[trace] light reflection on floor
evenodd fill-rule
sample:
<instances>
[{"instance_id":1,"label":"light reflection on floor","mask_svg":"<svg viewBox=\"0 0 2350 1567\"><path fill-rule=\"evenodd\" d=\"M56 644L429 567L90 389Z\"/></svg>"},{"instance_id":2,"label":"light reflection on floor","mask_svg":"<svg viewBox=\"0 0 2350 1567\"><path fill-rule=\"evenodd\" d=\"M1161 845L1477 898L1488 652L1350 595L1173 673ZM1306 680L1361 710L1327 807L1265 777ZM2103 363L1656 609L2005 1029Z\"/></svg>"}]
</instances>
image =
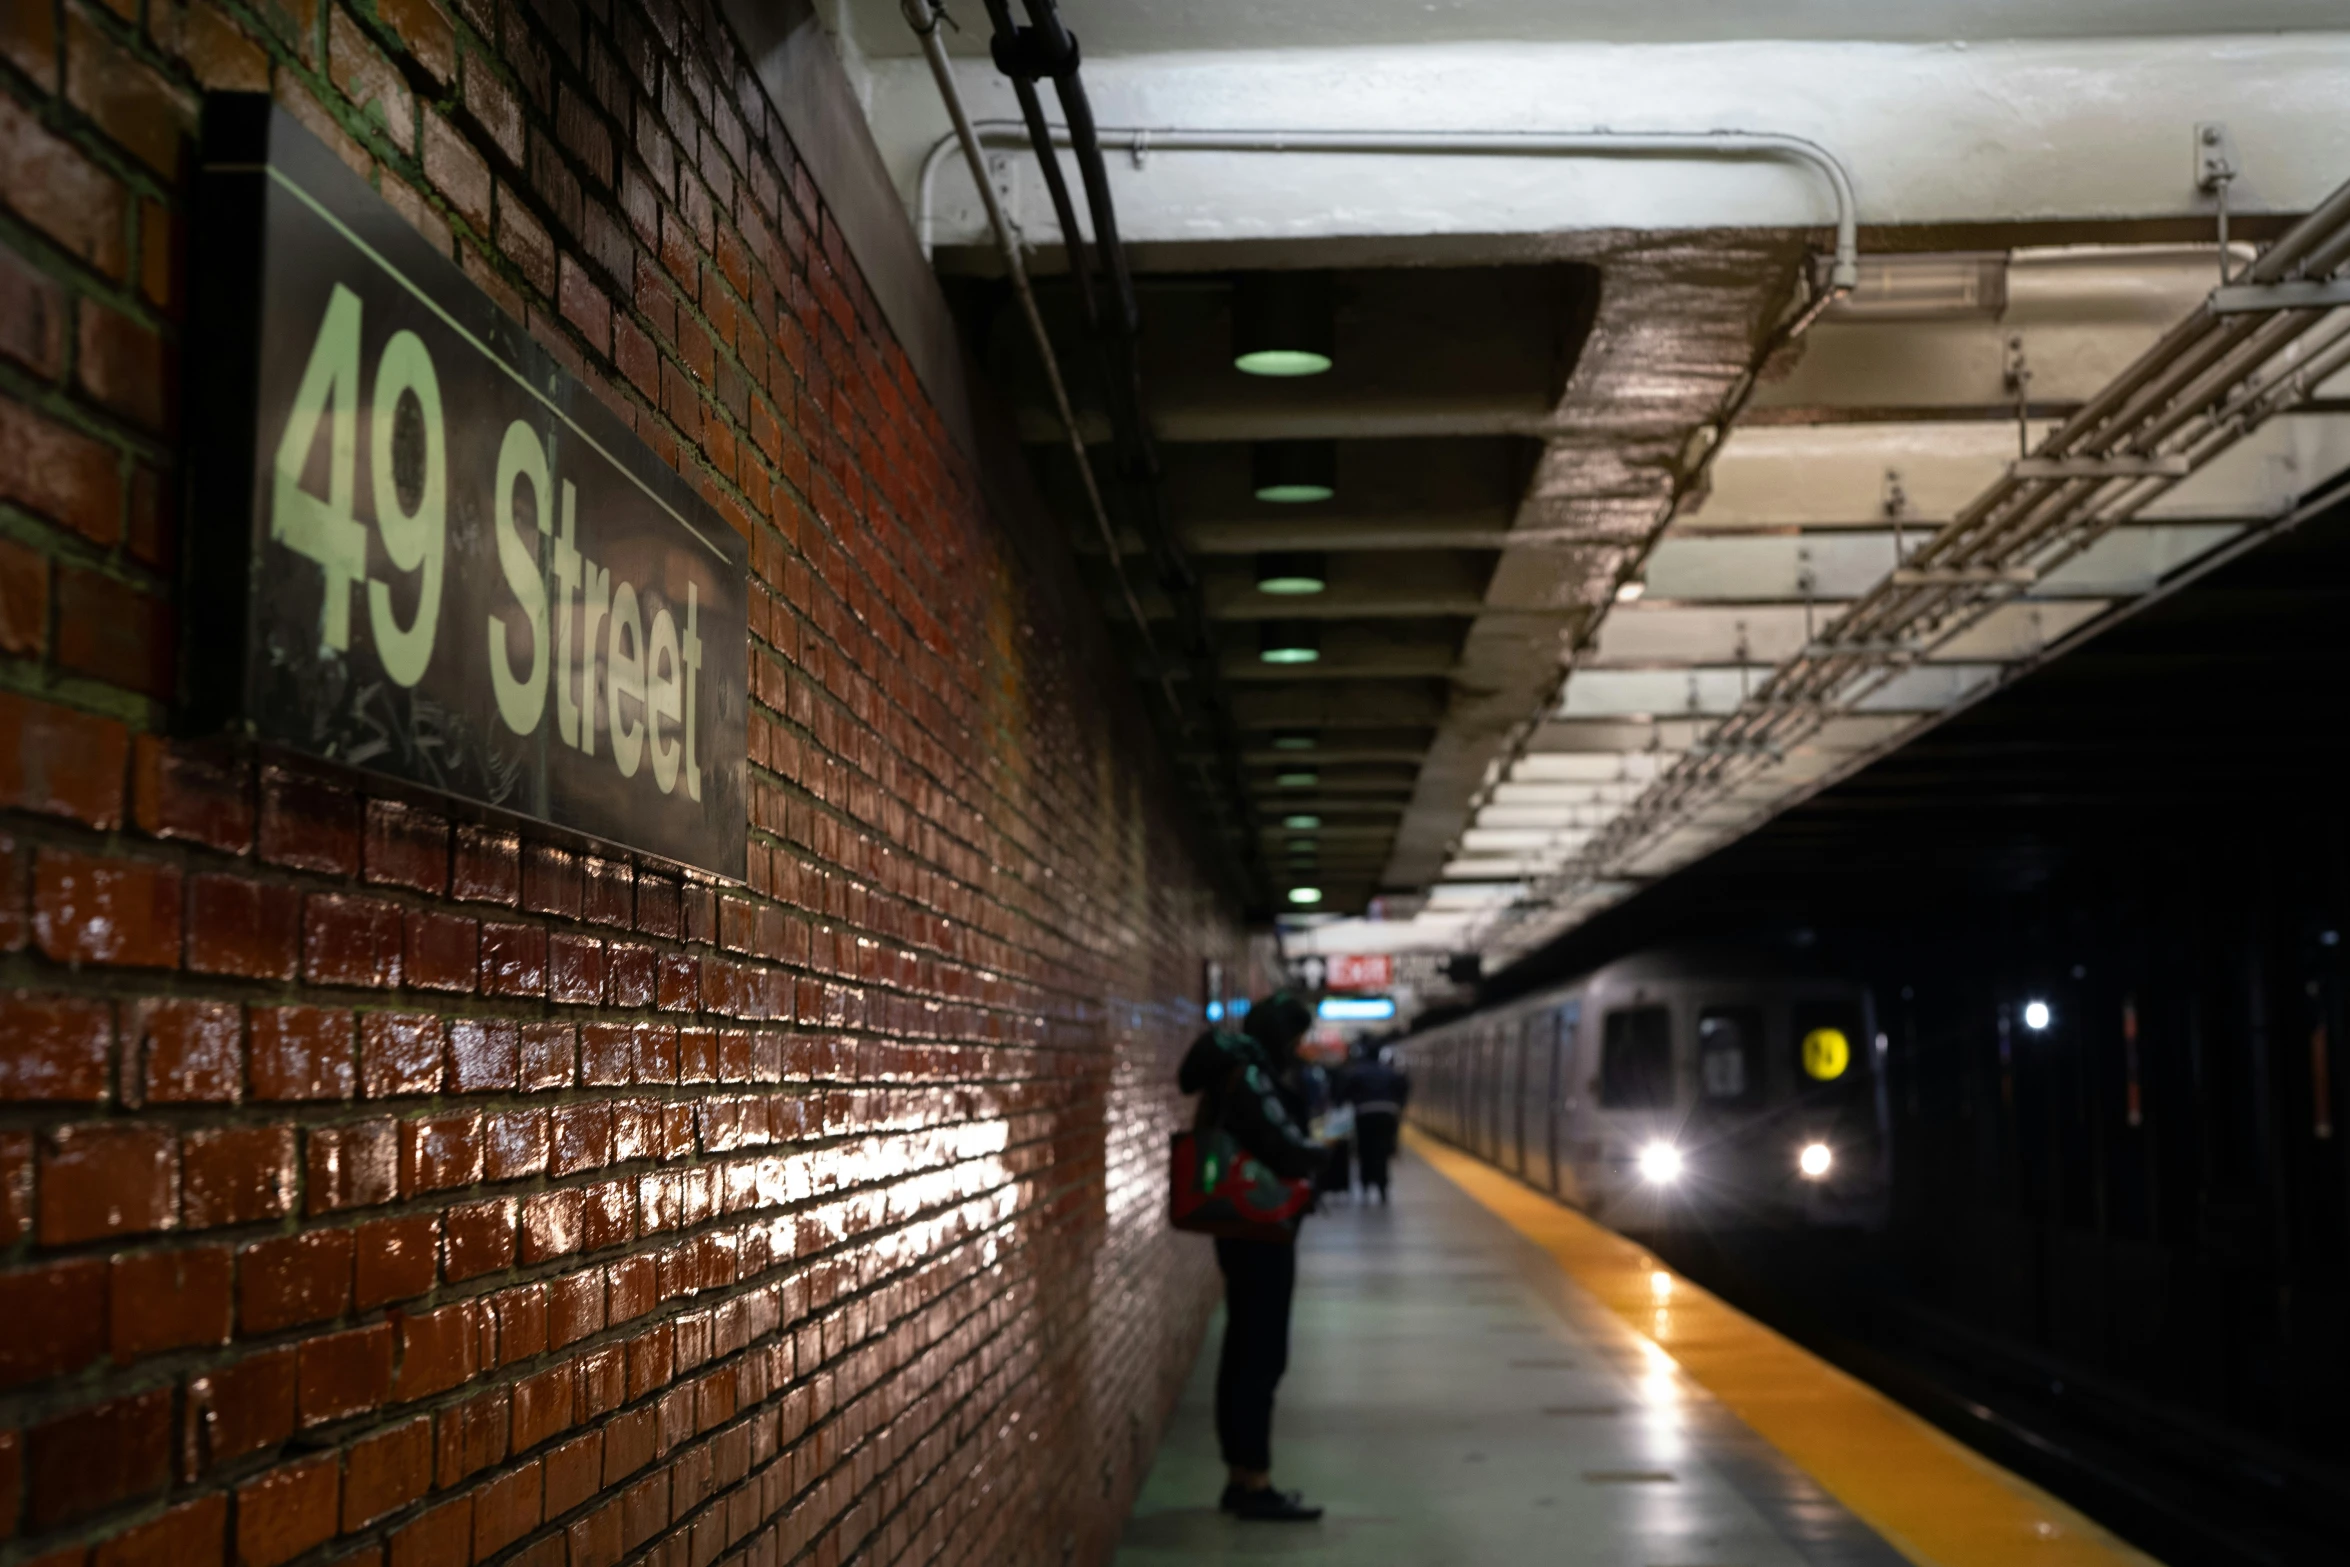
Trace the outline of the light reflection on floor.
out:
<instances>
[{"instance_id":1,"label":"light reflection on floor","mask_svg":"<svg viewBox=\"0 0 2350 1567\"><path fill-rule=\"evenodd\" d=\"M1902 1558L1847 1518L1828 1531L1839 1542L1792 1544L1784 1509L1805 1483L1782 1473L1757 1486L1758 1444L1683 1375L1667 1353L1593 1310L1562 1315L1556 1269L1450 1184L1407 1160L1391 1208L1339 1206L1307 1223L1291 1355L1275 1430L1276 1480L1330 1506L1318 1525L1237 1524L1214 1510L1222 1477L1211 1426L1215 1328L1124 1534L1118 1567L1280 1561L1366 1567L1894 1567ZM1658 1339L1670 1343L1674 1278L1660 1269L1651 1278Z\"/></svg>"}]
</instances>

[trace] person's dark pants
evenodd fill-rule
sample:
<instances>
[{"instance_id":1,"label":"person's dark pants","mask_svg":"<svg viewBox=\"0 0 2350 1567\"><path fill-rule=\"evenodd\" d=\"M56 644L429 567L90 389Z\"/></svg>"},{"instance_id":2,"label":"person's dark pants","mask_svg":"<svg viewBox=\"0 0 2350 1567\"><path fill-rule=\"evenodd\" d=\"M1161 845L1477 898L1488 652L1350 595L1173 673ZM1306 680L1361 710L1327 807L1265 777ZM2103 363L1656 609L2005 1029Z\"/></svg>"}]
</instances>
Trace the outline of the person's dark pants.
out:
<instances>
[{"instance_id":1,"label":"person's dark pants","mask_svg":"<svg viewBox=\"0 0 2350 1567\"><path fill-rule=\"evenodd\" d=\"M1317 1179L1317 1189L1324 1192L1346 1193L1352 1190L1352 1139L1325 1143L1327 1159Z\"/></svg>"},{"instance_id":2,"label":"person's dark pants","mask_svg":"<svg viewBox=\"0 0 2350 1567\"><path fill-rule=\"evenodd\" d=\"M1285 1370L1296 1261L1295 1244L1219 1237L1214 1247L1226 1284L1227 1319L1216 1385L1216 1420L1223 1461L1231 1468L1262 1472L1271 1469L1270 1439L1275 1390Z\"/></svg>"},{"instance_id":3,"label":"person's dark pants","mask_svg":"<svg viewBox=\"0 0 2350 1567\"><path fill-rule=\"evenodd\" d=\"M1358 1112L1356 1124L1356 1144L1361 1166L1361 1178L1365 1189L1376 1189L1384 1195L1389 1183L1389 1164L1397 1145L1399 1122L1398 1115L1381 1112Z\"/></svg>"}]
</instances>

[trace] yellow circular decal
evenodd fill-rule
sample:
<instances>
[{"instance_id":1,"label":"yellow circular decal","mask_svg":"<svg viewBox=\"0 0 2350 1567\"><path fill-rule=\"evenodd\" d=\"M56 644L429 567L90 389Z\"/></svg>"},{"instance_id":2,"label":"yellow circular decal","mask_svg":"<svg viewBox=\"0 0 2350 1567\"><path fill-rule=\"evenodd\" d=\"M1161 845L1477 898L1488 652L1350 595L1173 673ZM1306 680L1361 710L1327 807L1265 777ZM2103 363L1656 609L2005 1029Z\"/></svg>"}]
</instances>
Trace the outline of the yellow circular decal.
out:
<instances>
[{"instance_id":1,"label":"yellow circular decal","mask_svg":"<svg viewBox=\"0 0 2350 1567\"><path fill-rule=\"evenodd\" d=\"M1812 1030L1804 1036L1801 1045L1803 1068L1812 1079L1825 1082L1840 1078L1848 1069L1851 1058L1851 1047L1845 1034L1840 1029L1825 1027Z\"/></svg>"}]
</instances>

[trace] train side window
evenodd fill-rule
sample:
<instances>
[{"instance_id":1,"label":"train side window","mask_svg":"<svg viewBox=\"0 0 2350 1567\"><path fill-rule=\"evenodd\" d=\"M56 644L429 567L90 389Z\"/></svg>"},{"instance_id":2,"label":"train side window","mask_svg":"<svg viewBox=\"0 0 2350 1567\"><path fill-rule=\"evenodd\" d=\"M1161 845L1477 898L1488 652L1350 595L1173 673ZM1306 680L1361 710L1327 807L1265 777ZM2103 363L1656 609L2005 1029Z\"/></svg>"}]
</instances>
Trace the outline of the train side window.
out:
<instances>
[{"instance_id":1,"label":"train side window","mask_svg":"<svg viewBox=\"0 0 2350 1567\"><path fill-rule=\"evenodd\" d=\"M1610 1011L1603 1020L1600 1104L1605 1109L1668 1109L1676 1101L1669 1010L1661 1005Z\"/></svg>"},{"instance_id":2,"label":"train side window","mask_svg":"<svg viewBox=\"0 0 2350 1567\"><path fill-rule=\"evenodd\" d=\"M1718 1105L1740 1105L1760 1102L1764 1084L1761 1010L1754 1007L1716 1007L1702 1013L1698 1025L1700 1080L1705 1101Z\"/></svg>"}]
</instances>

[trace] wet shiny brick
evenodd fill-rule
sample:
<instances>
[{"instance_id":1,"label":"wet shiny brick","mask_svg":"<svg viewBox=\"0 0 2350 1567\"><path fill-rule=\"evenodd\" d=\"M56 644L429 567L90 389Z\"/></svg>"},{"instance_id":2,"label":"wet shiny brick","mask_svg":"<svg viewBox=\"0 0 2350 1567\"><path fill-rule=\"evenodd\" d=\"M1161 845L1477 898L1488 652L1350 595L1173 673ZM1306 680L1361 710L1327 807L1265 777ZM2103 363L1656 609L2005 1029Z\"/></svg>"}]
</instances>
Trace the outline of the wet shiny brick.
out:
<instances>
[{"instance_id":1,"label":"wet shiny brick","mask_svg":"<svg viewBox=\"0 0 2350 1567\"><path fill-rule=\"evenodd\" d=\"M429 1291L435 1282L441 1236L441 1221L432 1214L379 1220L357 1226L354 1231L354 1304L361 1312L392 1302L411 1299Z\"/></svg>"},{"instance_id":2,"label":"wet shiny brick","mask_svg":"<svg viewBox=\"0 0 2350 1567\"><path fill-rule=\"evenodd\" d=\"M37 1232L43 1245L63 1245L96 1239L144 1234L174 1228L178 1222L179 1175L176 1140L167 1127L109 1123L92 1123L61 1128L48 1135L40 1146Z\"/></svg>"},{"instance_id":3,"label":"wet shiny brick","mask_svg":"<svg viewBox=\"0 0 2350 1567\"><path fill-rule=\"evenodd\" d=\"M36 860L33 893L33 931L36 945L51 961L174 969L180 962L182 881L178 870L161 864L95 857L44 848Z\"/></svg>"},{"instance_id":4,"label":"wet shiny brick","mask_svg":"<svg viewBox=\"0 0 2350 1567\"><path fill-rule=\"evenodd\" d=\"M340 1457L332 1454L285 1464L238 1488L236 1549L240 1567L276 1567L332 1539L337 1529L340 1485Z\"/></svg>"},{"instance_id":5,"label":"wet shiny brick","mask_svg":"<svg viewBox=\"0 0 2350 1567\"><path fill-rule=\"evenodd\" d=\"M26 1437L26 1521L33 1530L48 1529L162 1490L169 1483L171 1389L160 1388L84 1407L32 1426Z\"/></svg>"},{"instance_id":6,"label":"wet shiny brick","mask_svg":"<svg viewBox=\"0 0 2350 1567\"><path fill-rule=\"evenodd\" d=\"M192 1131L183 1138L181 1148L183 1222L190 1230L253 1223L283 1216L291 1211L296 1184L296 1132L290 1127L236 1126Z\"/></svg>"},{"instance_id":7,"label":"wet shiny brick","mask_svg":"<svg viewBox=\"0 0 2350 1567\"><path fill-rule=\"evenodd\" d=\"M420 1416L354 1444L350 1450L342 1490L341 1531L353 1532L423 1497L431 1487L433 1448L432 1420Z\"/></svg>"},{"instance_id":8,"label":"wet shiny brick","mask_svg":"<svg viewBox=\"0 0 2350 1567\"><path fill-rule=\"evenodd\" d=\"M184 1445L194 1474L275 1445L290 1436L296 1424L297 1351L290 1346L253 1355L190 1381L187 1402L187 1435Z\"/></svg>"},{"instance_id":9,"label":"wet shiny brick","mask_svg":"<svg viewBox=\"0 0 2350 1567\"><path fill-rule=\"evenodd\" d=\"M245 1072L245 1021L242 1009L233 1003L174 998L140 1001L126 1009L124 1036L137 1050L138 1101L145 1103L230 1103L242 1098Z\"/></svg>"},{"instance_id":10,"label":"wet shiny brick","mask_svg":"<svg viewBox=\"0 0 2350 1567\"><path fill-rule=\"evenodd\" d=\"M260 980L291 980L298 970L302 948L304 898L297 889L234 875L203 875L190 881L188 895L187 967L196 972Z\"/></svg>"},{"instance_id":11,"label":"wet shiny brick","mask_svg":"<svg viewBox=\"0 0 2350 1567\"><path fill-rule=\"evenodd\" d=\"M322 1229L261 1241L245 1248L238 1256L238 1311L240 1328L251 1335L337 1318L349 1307L353 1276L353 1235L349 1229Z\"/></svg>"},{"instance_id":12,"label":"wet shiny brick","mask_svg":"<svg viewBox=\"0 0 2350 1567\"><path fill-rule=\"evenodd\" d=\"M19 1386L79 1370L105 1352L107 1336L108 1270L103 1259L78 1259L37 1263L0 1272L0 1339L0 1388Z\"/></svg>"},{"instance_id":13,"label":"wet shiny brick","mask_svg":"<svg viewBox=\"0 0 2350 1567\"><path fill-rule=\"evenodd\" d=\"M17 991L0 996L0 1036L9 1046L0 1052L0 1102L97 1102L106 1097L113 1037L112 1011L103 1001Z\"/></svg>"},{"instance_id":14,"label":"wet shiny brick","mask_svg":"<svg viewBox=\"0 0 2350 1567\"><path fill-rule=\"evenodd\" d=\"M379 1205L390 1201L397 1193L400 1137L398 1123L386 1118L311 1130L306 1136L307 1207L312 1214Z\"/></svg>"},{"instance_id":15,"label":"wet shiny brick","mask_svg":"<svg viewBox=\"0 0 2350 1567\"><path fill-rule=\"evenodd\" d=\"M474 1184L481 1179L483 1156L480 1114L469 1113L402 1122L400 1126L400 1191L407 1196Z\"/></svg>"},{"instance_id":16,"label":"wet shiny brick","mask_svg":"<svg viewBox=\"0 0 2350 1567\"><path fill-rule=\"evenodd\" d=\"M367 1412L382 1405L391 1393L395 1340L394 1329L388 1324L377 1324L304 1342L299 1348L297 1404L302 1425L313 1426Z\"/></svg>"},{"instance_id":17,"label":"wet shiny brick","mask_svg":"<svg viewBox=\"0 0 2350 1567\"><path fill-rule=\"evenodd\" d=\"M223 1246L115 1257L110 1265L110 1345L116 1362L126 1365L144 1356L192 1346L225 1344L231 1335L234 1264L231 1249Z\"/></svg>"},{"instance_id":18,"label":"wet shiny brick","mask_svg":"<svg viewBox=\"0 0 2350 1567\"><path fill-rule=\"evenodd\" d=\"M446 1275L451 1282L465 1281L512 1266L515 1255L518 1204L514 1198L498 1198L449 1208L446 1217Z\"/></svg>"},{"instance_id":19,"label":"wet shiny brick","mask_svg":"<svg viewBox=\"0 0 2350 1567\"><path fill-rule=\"evenodd\" d=\"M311 895L305 903L303 929L304 976L313 984L381 989L399 986L403 973L404 923L400 906L383 899L342 895Z\"/></svg>"},{"instance_id":20,"label":"wet shiny brick","mask_svg":"<svg viewBox=\"0 0 2350 1567\"><path fill-rule=\"evenodd\" d=\"M253 1007L249 1019L249 1071L252 1098L262 1102L338 1100L351 1098L356 1084L354 1016L348 1011L299 1005Z\"/></svg>"},{"instance_id":21,"label":"wet shiny brick","mask_svg":"<svg viewBox=\"0 0 2350 1567\"><path fill-rule=\"evenodd\" d=\"M444 1087L446 1050L443 1022L431 1015L403 1013L363 1013L360 1017L360 1073L363 1090L370 1099L437 1093Z\"/></svg>"},{"instance_id":22,"label":"wet shiny brick","mask_svg":"<svg viewBox=\"0 0 2350 1567\"><path fill-rule=\"evenodd\" d=\"M510 1092L517 1086L521 1047L520 1024L508 1019L456 1019L448 1025L448 1089L458 1093Z\"/></svg>"}]
</instances>

